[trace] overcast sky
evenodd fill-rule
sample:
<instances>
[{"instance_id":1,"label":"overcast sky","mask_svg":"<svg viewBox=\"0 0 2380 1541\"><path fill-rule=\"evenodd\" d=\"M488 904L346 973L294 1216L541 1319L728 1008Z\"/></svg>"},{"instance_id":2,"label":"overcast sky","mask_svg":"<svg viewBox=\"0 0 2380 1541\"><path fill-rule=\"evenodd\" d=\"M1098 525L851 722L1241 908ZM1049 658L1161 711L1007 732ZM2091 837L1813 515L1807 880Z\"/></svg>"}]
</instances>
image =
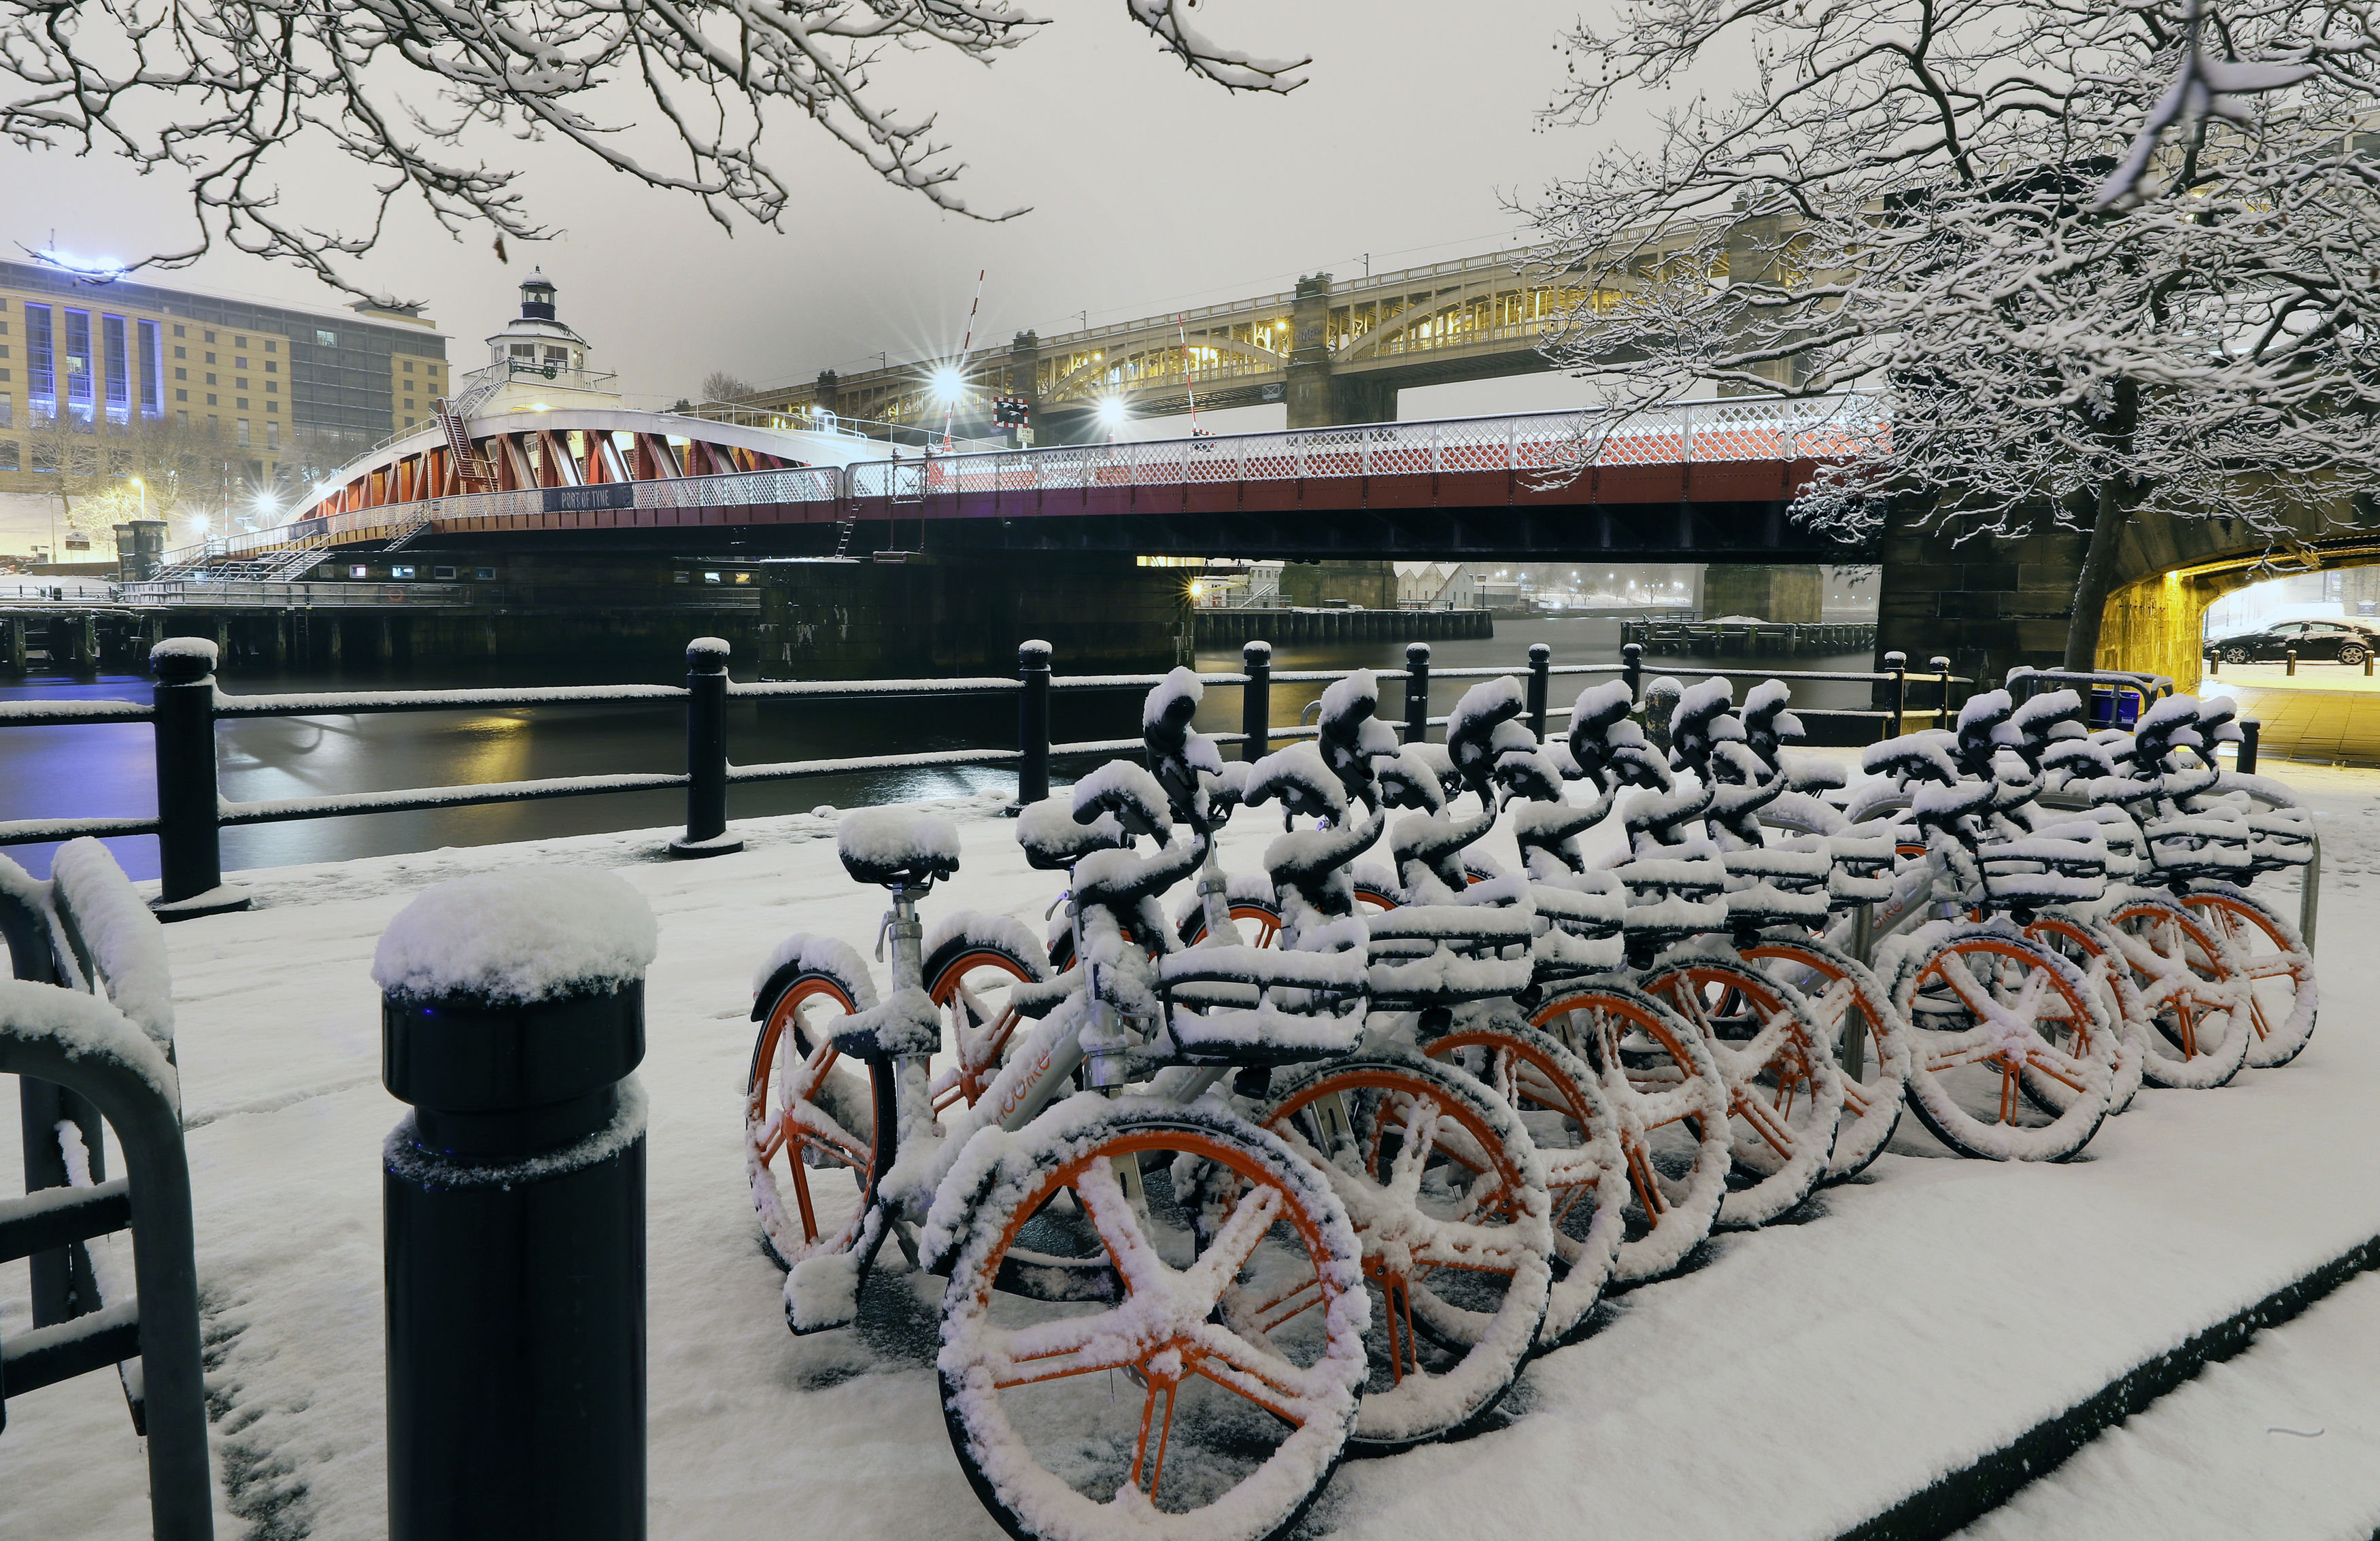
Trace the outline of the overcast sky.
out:
<instances>
[{"instance_id":1,"label":"overcast sky","mask_svg":"<svg viewBox=\"0 0 2380 1541\"><path fill-rule=\"evenodd\" d=\"M731 239L687 200L652 192L553 149L496 140L483 153L520 156L535 212L565 232L551 243L513 243L507 267L476 229L458 244L408 212L361 271L370 285L422 301L467 365L517 299L512 287L536 264L560 285L562 310L638 395L690 394L706 371L723 368L762 385L870 365L878 348L914 358L957 346L978 269L987 270L977 341L1110 321L1288 286L1298 273L1409 265L1496 247L1520 227L1503 200L1530 193L1582 158L1600 130L1539 130L1536 118L1563 74L1556 38L1573 7L1499 0L1453 6L1417 0L1209 0L1196 14L1214 36L1256 51L1314 56L1309 83L1288 98L1228 94L1184 73L1109 1L1055 0L1039 7L1054 24L989 68L945 58L908 58L878 72L903 108L933 107L970 165L962 186L978 210L1031 204L1031 212L997 225L944 213L880 182L845 151L794 124L779 136L779 164L796 173L797 197L780 232L745 226ZM14 243L115 257L184 238L185 206L164 178L134 179L91 162L8 150L5 164ZM220 254L157 282L310 307L345 303L296 270ZM1403 416L1552 404L1573 394L1565 382L1543 380L1408 394ZM340 173L324 162L324 178L284 194L318 199Z\"/></svg>"}]
</instances>

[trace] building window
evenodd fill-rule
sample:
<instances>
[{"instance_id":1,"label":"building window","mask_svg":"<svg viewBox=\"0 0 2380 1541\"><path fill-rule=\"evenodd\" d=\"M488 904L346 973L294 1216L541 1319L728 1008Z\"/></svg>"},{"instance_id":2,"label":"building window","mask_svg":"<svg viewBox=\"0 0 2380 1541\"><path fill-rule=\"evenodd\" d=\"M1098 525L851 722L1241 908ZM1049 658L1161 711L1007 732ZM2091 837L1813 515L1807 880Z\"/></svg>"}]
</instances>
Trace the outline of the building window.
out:
<instances>
[{"instance_id":1,"label":"building window","mask_svg":"<svg viewBox=\"0 0 2380 1541\"><path fill-rule=\"evenodd\" d=\"M249 419L243 418L236 420L237 443L247 446L250 442L250 426Z\"/></svg>"},{"instance_id":2,"label":"building window","mask_svg":"<svg viewBox=\"0 0 2380 1541\"><path fill-rule=\"evenodd\" d=\"M265 370L269 374L277 372L277 360L268 359L265 364Z\"/></svg>"},{"instance_id":3,"label":"building window","mask_svg":"<svg viewBox=\"0 0 2380 1541\"><path fill-rule=\"evenodd\" d=\"M702 576L705 584L714 585L722 583L722 576L720 572L713 570L704 571Z\"/></svg>"},{"instance_id":4,"label":"building window","mask_svg":"<svg viewBox=\"0 0 2380 1541\"><path fill-rule=\"evenodd\" d=\"M152 419L161 418L163 411L162 377L162 347L157 322L144 320L137 323L140 396L143 416Z\"/></svg>"},{"instance_id":5,"label":"building window","mask_svg":"<svg viewBox=\"0 0 2380 1541\"><path fill-rule=\"evenodd\" d=\"M412 359L404 360L403 367L404 372L415 372L415 363Z\"/></svg>"},{"instance_id":6,"label":"building window","mask_svg":"<svg viewBox=\"0 0 2380 1541\"><path fill-rule=\"evenodd\" d=\"M130 376L127 330L125 317L104 313L101 319L101 336L103 351L101 362L104 411L108 421L116 424L128 423L130 402Z\"/></svg>"},{"instance_id":7,"label":"building window","mask_svg":"<svg viewBox=\"0 0 2380 1541\"><path fill-rule=\"evenodd\" d=\"M244 348L248 346L248 339L244 336L235 336L235 346Z\"/></svg>"},{"instance_id":8,"label":"building window","mask_svg":"<svg viewBox=\"0 0 2380 1541\"><path fill-rule=\"evenodd\" d=\"M249 403L248 397L242 396L236 398L236 408L242 410L248 410Z\"/></svg>"},{"instance_id":9,"label":"building window","mask_svg":"<svg viewBox=\"0 0 2380 1541\"><path fill-rule=\"evenodd\" d=\"M409 411L416 409L416 402L415 398L406 398L404 404L406 409Z\"/></svg>"},{"instance_id":10,"label":"building window","mask_svg":"<svg viewBox=\"0 0 2380 1541\"><path fill-rule=\"evenodd\" d=\"M185 389L176 389L175 399L178 402L187 402L188 398L188 392ZM182 415L187 419L187 414Z\"/></svg>"},{"instance_id":11,"label":"building window","mask_svg":"<svg viewBox=\"0 0 2380 1541\"><path fill-rule=\"evenodd\" d=\"M277 381L268 380L266 389L268 393L277 394L278 383Z\"/></svg>"},{"instance_id":12,"label":"building window","mask_svg":"<svg viewBox=\"0 0 2380 1541\"><path fill-rule=\"evenodd\" d=\"M27 328L29 373L28 378L29 407L35 418L55 417L56 409L53 322L53 310L50 306L28 304L24 309Z\"/></svg>"},{"instance_id":13,"label":"building window","mask_svg":"<svg viewBox=\"0 0 2380 1541\"><path fill-rule=\"evenodd\" d=\"M178 424L181 428L188 429L191 423L188 410L177 409L176 415ZM187 392L177 392L177 397L187 398Z\"/></svg>"},{"instance_id":14,"label":"building window","mask_svg":"<svg viewBox=\"0 0 2380 1541\"><path fill-rule=\"evenodd\" d=\"M0 441L0 470L15 471L20 468L20 445L15 441Z\"/></svg>"},{"instance_id":15,"label":"building window","mask_svg":"<svg viewBox=\"0 0 2380 1541\"><path fill-rule=\"evenodd\" d=\"M269 413L277 413L279 408L278 401L267 400L265 410Z\"/></svg>"},{"instance_id":16,"label":"building window","mask_svg":"<svg viewBox=\"0 0 2380 1541\"><path fill-rule=\"evenodd\" d=\"M691 580L690 576L687 572L680 570L673 573L674 583L681 585L689 584Z\"/></svg>"},{"instance_id":17,"label":"building window","mask_svg":"<svg viewBox=\"0 0 2380 1541\"><path fill-rule=\"evenodd\" d=\"M391 579L411 579L416 576L417 567L407 564L391 565L390 576Z\"/></svg>"},{"instance_id":18,"label":"building window","mask_svg":"<svg viewBox=\"0 0 2380 1541\"><path fill-rule=\"evenodd\" d=\"M0 427L13 426L13 398L6 394L0 394Z\"/></svg>"},{"instance_id":19,"label":"building window","mask_svg":"<svg viewBox=\"0 0 2380 1541\"><path fill-rule=\"evenodd\" d=\"M204 354L204 361L209 364L213 364L217 362L215 354L212 352L208 352Z\"/></svg>"},{"instance_id":20,"label":"building window","mask_svg":"<svg viewBox=\"0 0 2380 1541\"><path fill-rule=\"evenodd\" d=\"M173 374L176 381L188 381L188 371L186 368L176 366Z\"/></svg>"},{"instance_id":21,"label":"building window","mask_svg":"<svg viewBox=\"0 0 2380 1541\"><path fill-rule=\"evenodd\" d=\"M338 346L336 334L331 330L316 329L313 334L316 346L334 347Z\"/></svg>"},{"instance_id":22,"label":"building window","mask_svg":"<svg viewBox=\"0 0 2380 1541\"><path fill-rule=\"evenodd\" d=\"M367 566L358 564L348 567L351 578L363 578L369 576L369 570Z\"/></svg>"},{"instance_id":23,"label":"building window","mask_svg":"<svg viewBox=\"0 0 2380 1541\"><path fill-rule=\"evenodd\" d=\"M280 447L280 426L276 420L266 423L267 448L276 450Z\"/></svg>"},{"instance_id":24,"label":"building window","mask_svg":"<svg viewBox=\"0 0 2380 1541\"><path fill-rule=\"evenodd\" d=\"M66 410L74 419L87 423L93 420L94 402L90 311L79 309L64 309L64 353L66 369Z\"/></svg>"},{"instance_id":25,"label":"building window","mask_svg":"<svg viewBox=\"0 0 2380 1541\"><path fill-rule=\"evenodd\" d=\"M276 342L269 339L263 345L265 353L273 353L276 349ZM272 364L268 364L268 369L272 368Z\"/></svg>"},{"instance_id":26,"label":"building window","mask_svg":"<svg viewBox=\"0 0 2380 1541\"><path fill-rule=\"evenodd\" d=\"M212 407L219 405L217 394L209 393L206 397L206 404Z\"/></svg>"},{"instance_id":27,"label":"building window","mask_svg":"<svg viewBox=\"0 0 2380 1541\"><path fill-rule=\"evenodd\" d=\"M217 340L215 332L209 330L203 332L203 341L207 343L213 343Z\"/></svg>"},{"instance_id":28,"label":"building window","mask_svg":"<svg viewBox=\"0 0 2380 1541\"><path fill-rule=\"evenodd\" d=\"M456 568L447 565L433 566L433 578L440 580L454 580L456 576Z\"/></svg>"},{"instance_id":29,"label":"building window","mask_svg":"<svg viewBox=\"0 0 2380 1541\"><path fill-rule=\"evenodd\" d=\"M476 577L480 580L492 580L496 576L495 570L490 566L481 566L475 569Z\"/></svg>"}]
</instances>

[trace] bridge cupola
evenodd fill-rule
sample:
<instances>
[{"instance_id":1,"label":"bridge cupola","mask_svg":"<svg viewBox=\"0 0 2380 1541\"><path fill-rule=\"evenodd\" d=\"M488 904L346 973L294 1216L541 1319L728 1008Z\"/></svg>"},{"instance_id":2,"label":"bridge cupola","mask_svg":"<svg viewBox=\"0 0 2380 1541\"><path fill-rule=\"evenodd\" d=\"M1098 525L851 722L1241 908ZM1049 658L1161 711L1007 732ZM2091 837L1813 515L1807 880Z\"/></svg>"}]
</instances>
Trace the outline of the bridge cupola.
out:
<instances>
[{"instance_id":1,"label":"bridge cupola","mask_svg":"<svg viewBox=\"0 0 2380 1541\"><path fill-rule=\"evenodd\" d=\"M573 328L558 320L555 285L539 270L520 284L520 315L507 322L501 332L488 338L491 366L499 370L499 378L531 377L545 381L562 381L566 377L583 385L589 368L589 344Z\"/></svg>"}]
</instances>

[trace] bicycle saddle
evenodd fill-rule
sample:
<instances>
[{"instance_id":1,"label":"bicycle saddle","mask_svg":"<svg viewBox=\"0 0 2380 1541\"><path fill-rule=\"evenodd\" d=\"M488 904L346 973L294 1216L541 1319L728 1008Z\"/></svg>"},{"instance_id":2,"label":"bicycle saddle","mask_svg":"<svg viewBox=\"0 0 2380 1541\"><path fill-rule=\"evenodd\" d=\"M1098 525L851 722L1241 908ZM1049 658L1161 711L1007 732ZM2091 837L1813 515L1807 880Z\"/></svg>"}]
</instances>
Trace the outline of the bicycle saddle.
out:
<instances>
[{"instance_id":1,"label":"bicycle saddle","mask_svg":"<svg viewBox=\"0 0 2380 1541\"><path fill-rule=\"evenodd\" d=\"M837 827L837 853L848 874L857 882L892 887L922 886L954 875L960 864L960 842L955 825L946 818L900 805L851 811L841 816Z\"/></svg>"},{"instance_id":2,"label":"bicycle saddle","mask_svg":"<svg viewBox=\"0 0 2380 1541\"><path fill-rule=\"evenodd\" d=\"M1087 824L1077 821L1071 807L1051 798L1028 806L1017 819L1016 837L1030 867L1040 871L1065 871L1088 854L1122 847L1126 836L1122 825L1111 816L1102 815Z\"/></svg>"},{"instance_id":3,"label":"bicycle saddle","mask_svg":"<svg viewBox=\"0 0 2380 1541\"><path fill-rule=\"evenodd\" d=\"M1451 761L1463 785L1481 796L1484 803L1491 798L1490 783L1497 754L1495 735L1499 726L1519 717L1525 710L1525 700L1519 684L1509 675L1473 686L1461 698L1448 721L1446 748Z\"/></svg>"},{"instance_id":4,"label":"bicycle saddle","mask_svg":"<svg viewBox=\"0 0 2380 1541\"><path fill-rule=\"evenodd\" d=\"M1088 825L1103 815L1112 816L1127 835L1170 837L1172 827L1172 806L1165 788L1150 771L1124 760L1110 760L1077 781L1072 790L1073 818Z\"/></svg>"}]
</instances>

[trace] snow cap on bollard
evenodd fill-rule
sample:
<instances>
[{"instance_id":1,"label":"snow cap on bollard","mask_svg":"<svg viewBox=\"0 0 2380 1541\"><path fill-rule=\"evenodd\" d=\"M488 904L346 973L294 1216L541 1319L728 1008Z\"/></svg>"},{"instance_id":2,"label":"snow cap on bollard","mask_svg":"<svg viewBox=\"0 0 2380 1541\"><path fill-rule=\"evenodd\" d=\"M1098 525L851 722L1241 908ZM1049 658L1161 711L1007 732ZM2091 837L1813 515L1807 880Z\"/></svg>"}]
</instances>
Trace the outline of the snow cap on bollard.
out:
<instances>
[{"instance_id":1,"label":"snow cap on bollard","mask_svg":"<svg viewBox=\"0 0 2380 1541\"><path fill-rule=\"evenodd\" d=\"M725 671L732 647L726 640L713 637L699 637L691 640L686 646L686 661L690 670L702 673L717 673Z\"/></svg>"},{"instance_id":2,"label":"snow cap on bollard","mask_svg":"<svg viewBox=\"0 0 2380 1541\"><path fill-rule=\"evenodd\" d=\"M1026 639L1018 645L1019 668L1035 669L1047 669L1053 653L1052 644L1044 639Z\"/></svg>"},{"instance_id":3,"label":"snow cap on bollard","mask_svg":"<svg viewBox=\"0 0 2380 1541\"><path fill-rule=\"evenodd\" d=\"M418 897L390 923L376 950L372 978L387 993L428 999L468 994L498 1003L527 1004L570 994L606 993L642 979L657 951L658 925L644 900L616 874L586 868L540 865L464 878L437 885Z\"/></svg>"},{"instance_id":4,"label":"snow cap on bollard","mask_svg":"<svg viewBox=\"0 0 2380 1541\"><path fill-rule=\"evenodd\" d=\"M213 673L218 663L218 651L213 640L201 637L175 637L162 640L152 645L150 657L152 671L164 682L176 684L196 682Z\"/></svg>"}]
</instances>

